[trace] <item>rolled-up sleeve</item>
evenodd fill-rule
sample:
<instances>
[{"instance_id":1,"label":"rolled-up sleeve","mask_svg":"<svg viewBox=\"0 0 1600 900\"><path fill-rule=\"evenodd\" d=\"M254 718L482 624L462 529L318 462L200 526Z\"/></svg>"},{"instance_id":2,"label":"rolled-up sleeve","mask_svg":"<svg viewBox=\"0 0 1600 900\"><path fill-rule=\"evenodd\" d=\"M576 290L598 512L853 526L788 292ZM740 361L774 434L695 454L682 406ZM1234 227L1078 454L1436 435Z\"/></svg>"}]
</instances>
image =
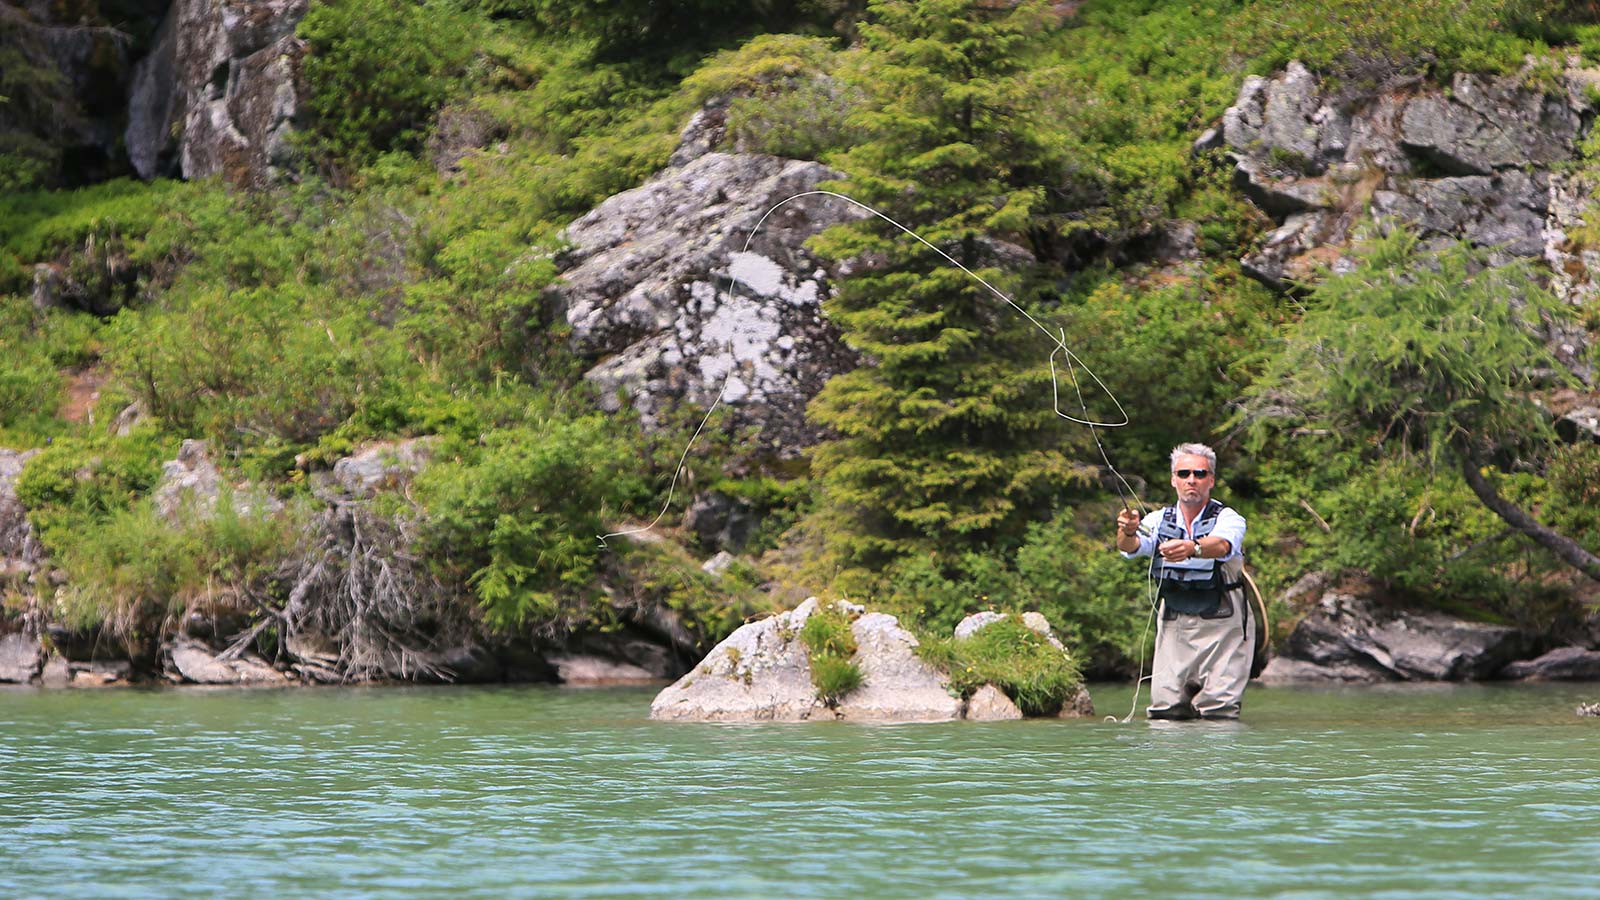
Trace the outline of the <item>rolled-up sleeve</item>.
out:
<instances>
[{"instance_id":1,"label":"rolled-up sleeve","mask_svg":"<svg viewBox=\"0 0 1600 900\"><path fill-rule=\"evenodd\" d=\"M1241 556L1246 530L1246 521L1244 517L1231 508L1224 508L1219 514L1216 522L1209 536L1228 540L1231 546L1230 553L1222 560L1230 560Z\"/></svg>"},{"instance_id":2,"label":"rolled-up sleeve","mask_svg":"<svg viewBox=\"0 0 1600 900\"><path fill-rule=\"evenodd\" d=\"M1153 555L1156 547L1156 534L1162 515L1161 510L1156 510L1143 517L1139 536L1139 548L1134 552L1119 551L1124 558L1130 559Z\"/></svg>"}]
</instances>

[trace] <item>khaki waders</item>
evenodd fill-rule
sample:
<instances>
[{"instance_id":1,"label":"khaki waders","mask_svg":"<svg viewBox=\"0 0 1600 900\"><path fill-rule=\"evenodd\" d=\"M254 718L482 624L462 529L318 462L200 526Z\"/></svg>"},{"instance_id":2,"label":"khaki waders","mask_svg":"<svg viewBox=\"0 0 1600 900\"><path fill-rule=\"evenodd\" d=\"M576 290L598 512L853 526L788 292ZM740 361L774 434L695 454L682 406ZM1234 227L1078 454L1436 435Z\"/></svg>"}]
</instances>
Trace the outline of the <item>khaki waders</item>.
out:
<instances>
[{"instance_id":1,"label":"khaki waders","mask_svg":"<svg viewBox=\"0 0 1600 900\"><path fill-rule=\"evenodd\" d=\"M1242 585L1226 592L1216 612L1207 616L1168 612L1163 602L1158 628L1148 717L1154 719L1181 718L1238 718L1252 665L1257 624ZM1225 583L1236 584L1242 581L1243 559L1235 559L1220 565Z\"/></svg>"}]
</instances>

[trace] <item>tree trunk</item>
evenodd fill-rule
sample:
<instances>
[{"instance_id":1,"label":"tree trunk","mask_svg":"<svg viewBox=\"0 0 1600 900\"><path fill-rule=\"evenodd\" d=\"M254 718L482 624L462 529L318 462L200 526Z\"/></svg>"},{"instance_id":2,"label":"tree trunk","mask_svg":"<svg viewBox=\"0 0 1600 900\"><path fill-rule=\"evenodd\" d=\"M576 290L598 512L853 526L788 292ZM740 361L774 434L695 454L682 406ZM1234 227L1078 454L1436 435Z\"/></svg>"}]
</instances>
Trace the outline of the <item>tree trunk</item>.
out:
<instances>
[{"instance_id":1,"label":"tree trunk","mask_svg":"<svg viewBox=\"0 0 1600 900\"><path fill-rule=\"evenodd\" d=\"M1481 501L1511 527L1528 536L1562 560L1596 581L1600 581L1600 558L1585 549L1575 541L1538 522L1532 515L1499 494L1482 474L1483 462L1475 453L1467 452L1462 454L1462 471L1468 484Z\"/></svg>"}]
</instances>

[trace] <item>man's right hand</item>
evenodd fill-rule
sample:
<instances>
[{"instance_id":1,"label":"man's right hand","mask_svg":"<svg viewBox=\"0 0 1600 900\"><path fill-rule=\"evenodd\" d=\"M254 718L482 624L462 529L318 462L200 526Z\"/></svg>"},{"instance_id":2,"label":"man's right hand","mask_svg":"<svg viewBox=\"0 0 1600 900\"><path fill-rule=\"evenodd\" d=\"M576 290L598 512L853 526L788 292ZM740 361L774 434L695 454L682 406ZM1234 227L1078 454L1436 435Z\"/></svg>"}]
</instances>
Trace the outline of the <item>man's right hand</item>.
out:
<instances>
[{"instance_id":1,"label":"man's right hand","mask_svg":"<svg viewBox=\"0 0 1600 900\"><path fill-rule=\"evenodd\" d=\"M1117 524L1121 534L1130 537L1137 536L1141 518L1138 513L1130 508L1125 507L1118 513Z\"/></svg>"}]
</instances>

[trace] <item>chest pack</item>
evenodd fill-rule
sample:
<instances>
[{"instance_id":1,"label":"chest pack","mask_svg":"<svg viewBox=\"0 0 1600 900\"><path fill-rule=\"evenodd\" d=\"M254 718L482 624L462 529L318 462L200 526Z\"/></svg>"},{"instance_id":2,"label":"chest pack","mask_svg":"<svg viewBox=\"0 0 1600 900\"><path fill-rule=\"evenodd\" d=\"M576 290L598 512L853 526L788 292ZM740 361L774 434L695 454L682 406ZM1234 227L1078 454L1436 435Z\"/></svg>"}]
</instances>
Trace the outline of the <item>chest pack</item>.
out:
<instances>
[{"instance_id":1,"label":"chest pack","mask_svg":"<svg viewBox=\"0 0 1600 900\"><path fill-rule=\"evenodd\" d=\"M1209 560L1209 565L1201 568L1189 568L1160 564L1159 581L1159 597L1164 603L1167 614L1187 614L1210 618L1220 618L1232 615L1232 604L1228 594L1242 587L1242 565L1232 564L1224 565L1220 560ZM1190 539L1179 522L1177 507L1166 507L1156 535L1157 545L1170 539ZM1197 540L1211 533L1224 506L1213 498L1194 520L1192 538Z\"/></svg>"}]
</instances>

